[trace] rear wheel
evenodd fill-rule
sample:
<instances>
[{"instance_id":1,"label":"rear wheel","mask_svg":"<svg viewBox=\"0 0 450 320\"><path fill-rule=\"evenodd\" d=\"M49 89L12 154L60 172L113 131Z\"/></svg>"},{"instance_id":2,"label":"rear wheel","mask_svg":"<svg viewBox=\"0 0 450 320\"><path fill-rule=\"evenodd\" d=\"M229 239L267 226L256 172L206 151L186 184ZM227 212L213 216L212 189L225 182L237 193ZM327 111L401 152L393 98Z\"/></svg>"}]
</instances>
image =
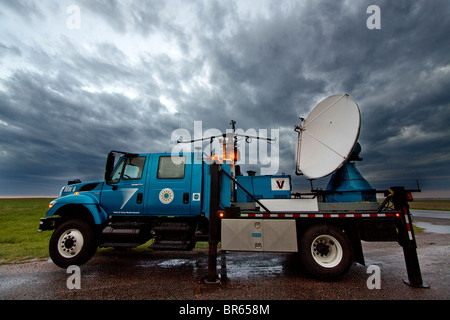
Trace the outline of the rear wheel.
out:
<instances>
[{"instance_id":1,"label":"rear wheel","mask_svg":"<svg viewBox=\"0 0 450 320\"><path fill-rule=\"evenodd\" d=\"M71 219L58 226L54 232L50 240L49 249L50 256L53 262L60 267L65 268L71 265L81 265L88 261L94 254L97 248L95 233L90 224L80 219Z\"/></svg>"},{"instance_id":2,"label":"rear wheel","mask_svg":"<svg viewBox=\"0 0 450 320\"><path fill-rule=\"evenodd\" d=\"M352 247L348 238L340 229L332 225L321 224L312 226L304 233L300 243L300 257L304 266L310 273L319 278L329 280L333 279L346 273L352 265L353 259Z\"/></svg>"}]
</instances>

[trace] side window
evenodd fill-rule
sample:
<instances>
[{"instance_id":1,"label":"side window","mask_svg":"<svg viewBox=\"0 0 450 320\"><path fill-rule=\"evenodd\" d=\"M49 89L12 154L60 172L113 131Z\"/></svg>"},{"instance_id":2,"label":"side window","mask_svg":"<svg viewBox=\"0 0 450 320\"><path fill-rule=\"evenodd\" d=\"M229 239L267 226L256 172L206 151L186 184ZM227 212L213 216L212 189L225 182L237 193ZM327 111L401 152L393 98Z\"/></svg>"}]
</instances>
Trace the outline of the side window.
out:
<instances>
[{"instance_id":1,"label":"side window","mask_svg":"<svg viewBox=\"0 0 450 320\"><path fill-rule=\"evenodd\" d=\"M123 180L141 179L142 177L144 167L146 158L146 157L141 156L143 157L135 157L127 158L124 171L123 174Z\"/></svg>"},{"instance_id":2,"label":"side window","mask_svg":"<svg viewBox=\"0 0 450 320\"><path fill-rule=\"evenodd\" d=\"M160 179L183 179L185 174L185 165L186 161L185 156L178 156L174 157L170 156L161 156L159 160L157 178Z\"/></svg>"}]
</instances>

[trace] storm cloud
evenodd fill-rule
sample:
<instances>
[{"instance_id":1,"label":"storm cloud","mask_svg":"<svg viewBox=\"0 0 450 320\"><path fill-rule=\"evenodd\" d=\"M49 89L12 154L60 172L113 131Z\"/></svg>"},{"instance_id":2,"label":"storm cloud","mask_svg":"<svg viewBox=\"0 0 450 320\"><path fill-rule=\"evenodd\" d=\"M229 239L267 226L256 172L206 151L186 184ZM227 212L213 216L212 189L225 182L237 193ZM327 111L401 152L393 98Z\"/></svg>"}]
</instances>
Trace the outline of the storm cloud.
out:
<instances>
[{"instance_id":1,"label":"storm cloud","mask_svg":"<svg viewBox=\"0 0 450 320\"><path fill-rule=\"evenodd\" d=\"M296 132L292 129L319 101L332 94L349 93L361 108L362 124L360 138L363 161L357 166L374 188L384 189L395 184L414 188L416 178L430 195L449 195L450 183L450 37L450 5L447 0L419 1L149 1L130 0L126 1L64 1L0 0L0 196L27 195L57 195L62 185L74 177L82 180L101 179L106 156L111 149L135 152L170 152L174 144L170 136L176 128L194 129L194 121L202 121L203 129L216 128L225 132L231 120L236 120L238 129L280 129L280 173L294 174ZM366 24L370 4L380 7L381 29L369 29ZM294 177L294 188L307 192L310 183L303 177ZM79 7L79 27L69 24L73 14L69 6ZM317 186L326 187L327 177L316 182ZM248 169L258 170L259 166L249 164Z\"/></svg>"}]
</instances>

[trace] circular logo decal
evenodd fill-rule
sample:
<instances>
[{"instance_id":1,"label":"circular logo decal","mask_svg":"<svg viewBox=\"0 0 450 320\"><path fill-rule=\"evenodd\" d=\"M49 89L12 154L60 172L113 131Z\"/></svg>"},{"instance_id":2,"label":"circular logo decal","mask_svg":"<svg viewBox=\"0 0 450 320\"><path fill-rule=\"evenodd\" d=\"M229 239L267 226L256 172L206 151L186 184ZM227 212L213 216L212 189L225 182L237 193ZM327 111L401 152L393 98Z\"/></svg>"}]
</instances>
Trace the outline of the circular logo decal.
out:
<instances>
[{"instance_id":1,"label":"circular logo decal","mask_svg":"<svg viewBox=\"0 0 450 320\"><path fill-rule=\"evenodd\" d=\"M162 190L161 190L159 194L159 198L162 203L164 204L168 204L172 202L174 198L174 194L172 190L170 188L166 188Z\"/></svg>"}]
</instances>

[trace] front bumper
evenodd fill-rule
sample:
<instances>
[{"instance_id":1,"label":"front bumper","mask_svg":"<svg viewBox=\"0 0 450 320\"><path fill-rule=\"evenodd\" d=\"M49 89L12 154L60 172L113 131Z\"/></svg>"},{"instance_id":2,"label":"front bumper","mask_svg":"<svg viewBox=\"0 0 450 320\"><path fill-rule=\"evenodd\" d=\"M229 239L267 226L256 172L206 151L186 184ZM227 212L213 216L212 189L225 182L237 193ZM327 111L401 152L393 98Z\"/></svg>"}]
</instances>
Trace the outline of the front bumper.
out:
<instances>
[{"instance_id":1,"label":"front bumper","mask_svg":"<svg viewBox=\"0 0 450 320\"><path fill-rule=\"evenodd\" d=\"M40 232L48 230L52 230L56 228L58 224L61 220L61 217L49 217L47 218L41 218L39 227L38 232Z\"/></svg>"}]
</instances>

